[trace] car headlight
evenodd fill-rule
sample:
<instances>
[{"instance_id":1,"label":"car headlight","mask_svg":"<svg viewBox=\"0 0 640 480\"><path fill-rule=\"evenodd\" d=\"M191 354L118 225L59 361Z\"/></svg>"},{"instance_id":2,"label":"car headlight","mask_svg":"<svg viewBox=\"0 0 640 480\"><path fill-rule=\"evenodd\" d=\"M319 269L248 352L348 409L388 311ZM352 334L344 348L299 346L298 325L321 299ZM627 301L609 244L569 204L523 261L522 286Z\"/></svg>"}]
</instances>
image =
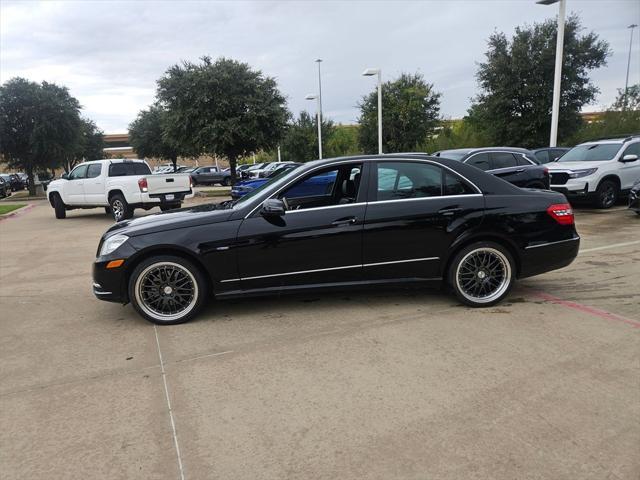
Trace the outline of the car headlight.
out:
<instances>
[{"instance_id":1,"label":"car headlight","mask_svg":"<svg viewBox=\"0 0 640 480\"><path fill-rule=\"evenodd\" d=\"M579 178L588 176L596 172L598 168L593 168L589 169L575 170L569 174L570 178Z\"/></svg>"},{"instance_id":2,"label":"car headlight","mask_svg":"<svg viewBox=\"0 0 640 480\"><path fill-rule=\"evenodd\" d=\"M108 255L117 249L129 239L126 235L118 234L106 239L101 247L100 256Z\"/></svg>"}]
</instances>

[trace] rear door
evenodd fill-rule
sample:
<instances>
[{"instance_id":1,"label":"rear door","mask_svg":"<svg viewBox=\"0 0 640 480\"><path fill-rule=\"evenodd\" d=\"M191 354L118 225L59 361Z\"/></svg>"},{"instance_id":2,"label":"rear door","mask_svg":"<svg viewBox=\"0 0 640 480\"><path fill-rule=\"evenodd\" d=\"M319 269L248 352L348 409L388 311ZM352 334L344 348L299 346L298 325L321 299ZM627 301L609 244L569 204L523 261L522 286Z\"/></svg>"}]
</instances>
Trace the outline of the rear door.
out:
<instances>
[{"instance_id":1,"label":"rear door","mask_svg":"<svg viewBox=\"0 0 640 480\"><path fill-rule=\"evenodd\" d=\"M480 192L454 172L434 163L406 160L408 161L377 162L371 173L369 201L366 213L363 237L363 274L365 278L374 280L407 278L434 279L441 277L442 262L450 246L461 230L481 222L484 209L484 199Z\"/></svg>"}]
</instances>

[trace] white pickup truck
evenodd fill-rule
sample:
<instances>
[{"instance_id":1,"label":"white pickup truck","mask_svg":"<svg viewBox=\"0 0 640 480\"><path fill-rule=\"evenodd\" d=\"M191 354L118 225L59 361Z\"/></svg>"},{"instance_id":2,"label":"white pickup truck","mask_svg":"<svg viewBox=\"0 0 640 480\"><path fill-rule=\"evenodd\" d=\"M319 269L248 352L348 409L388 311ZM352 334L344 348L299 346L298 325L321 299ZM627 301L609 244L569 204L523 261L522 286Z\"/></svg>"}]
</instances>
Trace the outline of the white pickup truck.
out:
<instances>
[{"instance_id":1,"label":"white pickup truck","mask_svg":"<svg viewBox=\"0 0 640 480\"><path fill-rule=\"evenodd\" d=\"M183 199L193 197L191 177L187 174L167 174L153 175L147 163L142 160L116 159L87 161L75 167L71 172L48 184L47 194L50 204L55 210L56 218L61 219L65 218L67 210L82 208L93 208L104 207L107 214L112 214L116 222L133 217L134 208L150 209L157 206L163 211L181 207Z\"/></svg>"}]
</instances>

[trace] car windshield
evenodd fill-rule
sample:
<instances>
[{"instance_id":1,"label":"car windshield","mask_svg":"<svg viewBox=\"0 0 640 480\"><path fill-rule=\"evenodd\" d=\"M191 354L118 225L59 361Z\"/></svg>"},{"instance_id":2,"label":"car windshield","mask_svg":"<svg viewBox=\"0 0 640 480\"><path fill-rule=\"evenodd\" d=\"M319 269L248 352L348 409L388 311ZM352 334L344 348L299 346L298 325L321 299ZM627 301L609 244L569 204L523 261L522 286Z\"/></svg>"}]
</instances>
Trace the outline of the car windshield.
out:
<instances>
[{"instance_id":1,"label":"car windshield","mask_svg":"<svg viewBox=\"0 0 640 480\"><path fill-rule=\"evenodd\" d=\"M274 189L286 182L290 175L294 173L300 167L298 166L287 169L280 169L283 171L275 172L277 175L272 176L263 184L235 201L233 205L245 204L249 200L269 189Z\"/></svg>"},{"instance_id":2,"label":"car windshield","mask_svg":"<svg viewBox=\"0 0 640 480\"><path fill-rule=\"evenodd\" d=\"M579 145L571 149L560 158L559 157L558 162L592 161L605 161L613 159L623 145L620 143L604 143L600 144Z\"/></svg>"}]
</instances>

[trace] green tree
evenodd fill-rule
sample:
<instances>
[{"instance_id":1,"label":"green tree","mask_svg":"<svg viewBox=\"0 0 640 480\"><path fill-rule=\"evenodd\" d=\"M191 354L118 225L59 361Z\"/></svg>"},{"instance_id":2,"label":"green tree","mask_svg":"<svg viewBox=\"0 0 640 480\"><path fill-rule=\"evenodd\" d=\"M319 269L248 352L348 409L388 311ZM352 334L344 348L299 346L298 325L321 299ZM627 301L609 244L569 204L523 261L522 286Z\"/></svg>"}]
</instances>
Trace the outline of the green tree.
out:
<instances>
[{"instance_id":1,"label":"green tree","mask_svg":"<svg viewBox=\"0 0 640 480\"><path fill-rule=\"evenodd\" d=\"M603 113L601 118L591 123L583 125L566 143L572 145L599 138L618 136L632 134L640 132L640 84L636 84L628 88L628 95L625 100L625 93L623 89L618 89L618 95L609 109Z\"/></svg>"},{"instance_id":2,"label":"green tree","mask_svg":"<svg viewBox=\"0 0 640 480\"><path fill-rule=\"evenodd\" d=\"M317 120L306 111L302 111L294 121L288 125L283 139L281 143L281 157L283 161L307 162L318 158L318 143ZM327 139L333 135L335 128L332 121L323 119L322 124L322 131L323 147L327 146Z\"/></svg>"},{"instance_id":3,"label":"green tree","mask_svg":"<svg viewBox=\"0 0 640 480\"><path fill-rule=\"evenodd\" d=\"M237 158L251 152L275 147L283 136L289 115L285 98L280 92L274 79L263 75L260 71L253 70L248 64L225 58L220 58L214 62L208 57L203 57L201 63L186 62L171 67L159 81L157 94L160 105L167 110L166 123L166 139L181 150L191 151L195 154L220 155L226 156L230 163L232 181L235 182Z\"/></svg>"},{"instance_id":4,"label":"green tree","mask_svg":"<svg viewBox=\"0 0 640 480\"><path fill-rule=\"evenodd\" d=\"M175 172L177 164L177 159L180 153L177 147L167 138L166 127L167 112L161 107L157 105L153 105L148 110L144 110L139 113L137 117L129 126L129 138L131 145L140 158L161 158L172 162Z\"/></svg>"},{"instance_id":5,"label":"green tree","mask_svg":"<svg viewBox=\"0 0 640 480\"><path fill-rule=\"evenodd\" d=\"M408 74L404 73L397 80L386 82L382 85L382 99L383 151L387 153L412 151L430 135L438 124L441 94L434 91L434 86L426 82L422 74ZM359 120L359 142L363 151L367 153L377 153L378 149L377 88L369 94L363 97L358 106L361 112Z\"/></svg>"},{"instance_id":6,"label":"green tree","mask_svg":"<svg viewBox=\"0 0 640 480\"><path fill-rule=\"evenodd\" d=\"M539 147L547 144L551 121L557 26L555 20L549 19L541 23L516 28L514 36L510 39L503 33L494 33L490 38L485 62L480 64L477 77L482 92L476 97L469 111L470 121L479 129L484 131L493 144L526 147ZM589 80L589 72L606 64L607 57L610 53L608 44L594 33L581 34L583 29L579 18L571 14L565 25L564 49L562 73L559 124L559 139L565 139L576 133L581 121L579 114L582 107L594 100L598 90Z\"/></svg>"},{"instance_id":7,"label":"green tree","mask_svg":"<svg viewBox=\"0 0 640 480\"><path fill-rule=\"evenodd\" d=\"M34 175L36 171L62 165L77 153L82 134L79 102L71 96L66 88L45 82L40 84L21 78L13 78L0 87L0 154L9 167L24 170L28 177L30 194L35 194Z\"/></svg>"}]
</instances>

